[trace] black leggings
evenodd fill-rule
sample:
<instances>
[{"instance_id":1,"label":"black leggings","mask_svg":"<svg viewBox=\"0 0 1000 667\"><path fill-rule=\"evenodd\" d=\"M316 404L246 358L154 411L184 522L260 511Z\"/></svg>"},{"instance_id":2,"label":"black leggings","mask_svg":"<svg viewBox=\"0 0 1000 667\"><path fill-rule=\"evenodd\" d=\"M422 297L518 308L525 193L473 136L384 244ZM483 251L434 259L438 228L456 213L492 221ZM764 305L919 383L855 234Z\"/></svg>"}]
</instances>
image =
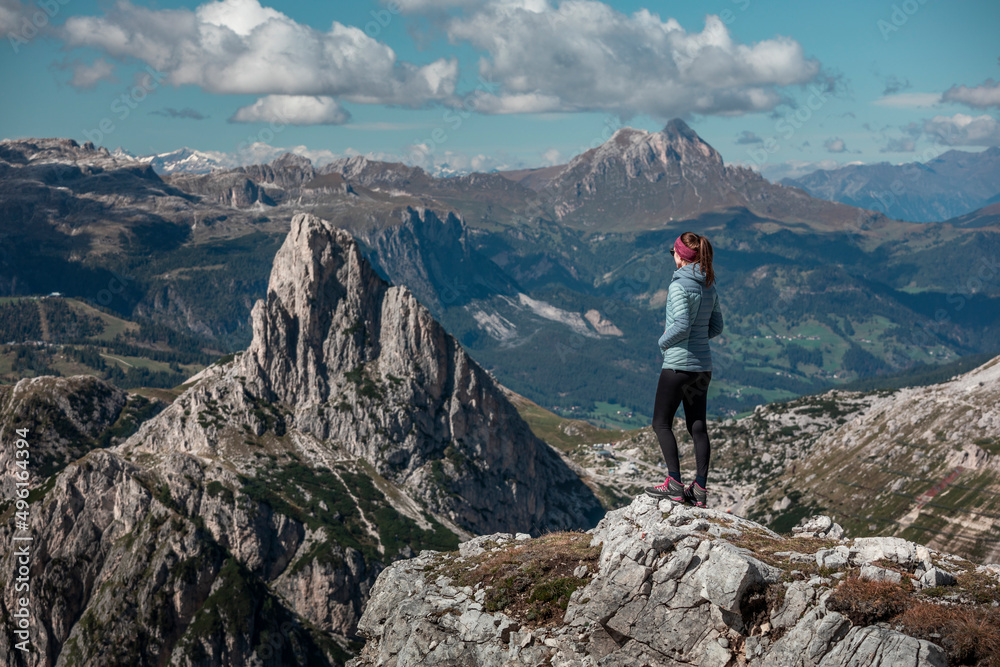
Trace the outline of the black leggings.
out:
<instances>
[{"instance_id":1,"label":"black leggings","mask_svg":"<svg viewBox=\"0 0 1000 667\"><path fill-rule=\"evenodd\" d=\"M678 480L680 470L677 444L672 428L673 419L679 405L683 402L687 429L693 438L697 469L697 476L707 479L710 454L710 445L706 426L707 394L712 372L696 372L662 369L658 382L653 413L652 426L657 437L668 471L677 474Z\"/></svg>"}]
</instances>

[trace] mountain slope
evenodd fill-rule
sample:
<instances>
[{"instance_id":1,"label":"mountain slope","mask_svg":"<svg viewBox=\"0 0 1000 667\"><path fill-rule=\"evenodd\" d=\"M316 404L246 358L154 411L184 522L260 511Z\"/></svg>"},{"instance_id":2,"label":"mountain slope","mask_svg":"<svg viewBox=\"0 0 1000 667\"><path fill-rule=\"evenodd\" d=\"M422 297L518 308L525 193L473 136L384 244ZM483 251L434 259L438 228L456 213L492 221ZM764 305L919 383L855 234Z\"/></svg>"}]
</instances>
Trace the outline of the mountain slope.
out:
<instances>
[{"instance_id":1,"label":"mountain slope","mask_svg":"<svg viewBox=\"0 0 1000 667\"><path fill-rule=\"evenodd\" d=\"M812 454L787 473L761 501L762 508L786 495L795 495L798 504L824 508L857 534L873 531L915 539L986 563L1000 559L1000 541L995 537L1000 518L1000 408L1000 356L976 369L939 385L903 389L875 400L869 408L842 425L823 434L813 445Z\"/></svg>"},{"instance_id":2,"label":"mountain slope","mask_svg":"<svg viewBox=\"0 0 1000 667\"><path fill-rule=\"evenodd\" d=\"M119 447L88 452L32 491L29 512L33 554L30 640L39 652L22 664L39 665L77 661L98 664L342 664L352 649L350 639L375 576L389 562L428 548L453 548L459 536L497 528L537 533L547 529L592 526L603 512L595 497L557 453L534 436L490 376L477 366L405 288L389 286L372 269L349 234L312 216L300 215L275 258L267 296L253 308L253 342L248 350L191 378L188 390ZM0 638L0 659L12 664L23 659L6 632ZM0 598L0 613L9 614L16 608L14 588L8 585ZM9 542L19 531L7 506L0 536ZM12 569L16 557L10 550L0 560Z\"/></svg>"}]
</instances>

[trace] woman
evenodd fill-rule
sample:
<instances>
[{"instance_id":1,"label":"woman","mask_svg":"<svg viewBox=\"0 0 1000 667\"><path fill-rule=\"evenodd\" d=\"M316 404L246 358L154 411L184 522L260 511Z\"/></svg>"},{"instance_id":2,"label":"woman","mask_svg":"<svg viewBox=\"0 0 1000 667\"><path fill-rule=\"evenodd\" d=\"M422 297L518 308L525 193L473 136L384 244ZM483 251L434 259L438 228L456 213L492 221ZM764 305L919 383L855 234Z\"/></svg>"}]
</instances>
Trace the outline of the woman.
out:
<instances>
[{"instance_id":1,"label":"woman","mask_svg":"<svg viewBox=\"0 0 1000 667\"><path fill-rule=\"evenodd\" d=\"M712 264L713 251L708 239L691 232L686 232L677 238L671 251L677 267L668 291L666 306L666 328L659 340L663 361L655 398L652 425L668 470L668 476L662 485L646 488L646 494L680 503L689 502L697 507L705 507L707 502L707 478L710 454L710 445L706 427L707 393L711 379L712 363L709 340L723 332L723 319L715 287L715 276ZM695 478L686 488L683 484L680 473L677 443L672 428L675 412L683 402L687 429L694 442L697 470Z\"/></svg>"}]
</instances>

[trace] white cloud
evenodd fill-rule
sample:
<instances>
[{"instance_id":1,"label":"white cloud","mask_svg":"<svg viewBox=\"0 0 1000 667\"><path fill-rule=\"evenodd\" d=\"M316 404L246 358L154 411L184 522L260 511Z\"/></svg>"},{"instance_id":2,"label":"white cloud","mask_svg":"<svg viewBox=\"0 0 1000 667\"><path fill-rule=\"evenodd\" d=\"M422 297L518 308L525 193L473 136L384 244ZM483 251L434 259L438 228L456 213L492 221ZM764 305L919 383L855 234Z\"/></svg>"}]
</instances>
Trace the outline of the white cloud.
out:
<instances>
[{"instance_id":1,"label":"white cloud","mask_svg":"<svg viewBox=\"0 0 1000 667\"><path fill-rule=\"evenodd\" d=\"M230 120L239 123L270 122L295 125L342 125L350 119L350 113L343 109L332 97L316 96L271 95L258 99L254 104L238 109Z\"/></svg>"},{"instance_id":2,"label":"white cloud","mask_svg":"<svg viewBox=\"0 0 1000 667\"><path fill-rule=\"evenodd\" d=\"M1000 122L988 115L975 117L960 113L953 116L936 116L931 119L924 121L922 126L910 126L911 134L926 134L940 144L955 146L1000 146Z\"/></svg>"},{"instance_id":3,"label":"white cloud","mask_svg":"<svg viewBox=\"0 0 1000 667\"><path fill-rule=\"evenodd\" d=\"M456 8L478 8L489 7L501 11L510 11L516 9L523 9L535 12L541 12L550 9L550 3L546 0L383 0L383 4L389 7L395 7L403 13L437 13Z\"/></svg>"},{"instance_id":4,"label":"white cloud","mask_svg":"<svg viewBox=\"0 0 1000 667\"><path fill-rule=\"evenodd\" d=\"M103 17L76 16L68 18L61 31L68 47L93 47L117 59L138 58L165 74L168 82L177 86L189 84L213 93L272 95L326 95L360 103L392 104L416 107L453 97L458 74L457 60L442 59L422 66L400 61L390 47L368 36L363 30L336 22L325 32L298 23L280 12L263 6L256 0L224 0L203 4L195 10L150 10L121 0Z\"/></svg>"},{"instance_id":5,"label":"white cloud","mask_svg":"<svg viewBox=\"0 0 1000 667\"><path fill-rule=\"evenodd\" d=\"M98 58L92 64L88 65L80 61L75 61L71 66L73 70L73 76L69 83L74 87L80 89L93 89L100 81L107 80L114 80L114 65L103 58Z\"/></svg>"},{"instance_id":6,"label":"white cloud","mask_svg":"<svg viewBox=\"0 0 1000 667\"><path fill-rule=\"evenodd\" d=\"M404 13L424 13L441 11L457 7L465 7L483 4L481 0L384 0L383 4L397 7Z\"/></svg>"},{"instance_id":7,"label":"white cloud","mask_svg":"<svg viewBox=\"0 0 1000 667\"><path fill-rule=\"evenodd\" d=\"M901 93L886 95L874 102L875 105L897 108L922 108L936 106L941 100L941 96L936 93Z\"/></svg>"},{"instance_id":8,"label":"white cloud","mask_svg":"<svg viewBox=\"0 0 1000 667\"><path fill-rule=\"evenodd\" d=\"M824 146L829 153L843 153L847 150L845 142L839 138L832 138L824 141Z\"/></svg>"},{"instance_id":9,"label":"white cloud","mask_svg":"<svg viewBox=\"0 0 1000 667\"><path fill-rule=\"evenodd\" d=\"M805 57L801 45L789 38L780 36L751 45L735 43L719 16L708 16L702 33L687 33L675 19L664 20L645 9L628 16L603 3L592 0L566 0L555 5L539 0L505 0L477 3L475 8L447 20L445 29L452 42L467 42L487 53L478 66L484 79L502 84L502 90L478 95L476 109L491 114L563 111L603 111L627 116L642 112L660 118L692 114L736 114L771 110L782 101L779 88L811 82L821 73L819 62Z\"/></svg>"},{"instance_id":10,"label":"white cloud","mask_svg":"<svg viewBox=\"0 0 1000 667\"><path fill-rule=\"evenodd\" d=\"M225 158L227 165L234 167L256 164L266 164L287 153L292 153L307 158L317 167L330 163L348 155L336 153L328 150L312 150L303 145L288 147L276 147L263 142L255 142L234 153L227 154Z\"/></svg>"},{"instance_id":11,"label":"white cloud","mask_svg":"<svg viewBox=\"0 0 1000 667\"><path fill-rule=\"evenodd\" d=\"M542 153L542 166L553 166L566 163L567 161L563 159L560 151L554 148L551 148Z\"/></svg>"},{"instance_id":12,"label":"white cloud","mask_svg":"<svg viewBox=\"0 0 1000 667\"><path fill-rule=\"evenodd\" d=\"M995 82L990 78L982 84L976 87L954 86L942 95L942 101L960 103L977 108L985 108L991 106L1000 107L1000 82Z\"/></svg>"}]
</instances>

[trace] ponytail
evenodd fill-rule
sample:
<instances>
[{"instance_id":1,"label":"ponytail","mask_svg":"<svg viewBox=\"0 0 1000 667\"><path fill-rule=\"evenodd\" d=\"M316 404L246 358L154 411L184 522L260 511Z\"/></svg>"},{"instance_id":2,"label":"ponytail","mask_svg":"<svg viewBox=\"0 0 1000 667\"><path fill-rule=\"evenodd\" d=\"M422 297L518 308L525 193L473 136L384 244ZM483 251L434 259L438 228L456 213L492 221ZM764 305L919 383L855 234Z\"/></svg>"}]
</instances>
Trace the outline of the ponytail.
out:
<instances>
[{"instance_id":1,"label":"ponytail","mask_svg":"<svg viewBox=\"0 0 1000 667\"><path fill-rule=\"evenodd\" d=\"M713 249L711 244L705 236L701 236L692 232L685 232L680 237L683 244L697 253L692 263L698 263L706 279L706 287L711 287L715 281L715 276L713 266Z\"/></svg>"}]
</instances>

